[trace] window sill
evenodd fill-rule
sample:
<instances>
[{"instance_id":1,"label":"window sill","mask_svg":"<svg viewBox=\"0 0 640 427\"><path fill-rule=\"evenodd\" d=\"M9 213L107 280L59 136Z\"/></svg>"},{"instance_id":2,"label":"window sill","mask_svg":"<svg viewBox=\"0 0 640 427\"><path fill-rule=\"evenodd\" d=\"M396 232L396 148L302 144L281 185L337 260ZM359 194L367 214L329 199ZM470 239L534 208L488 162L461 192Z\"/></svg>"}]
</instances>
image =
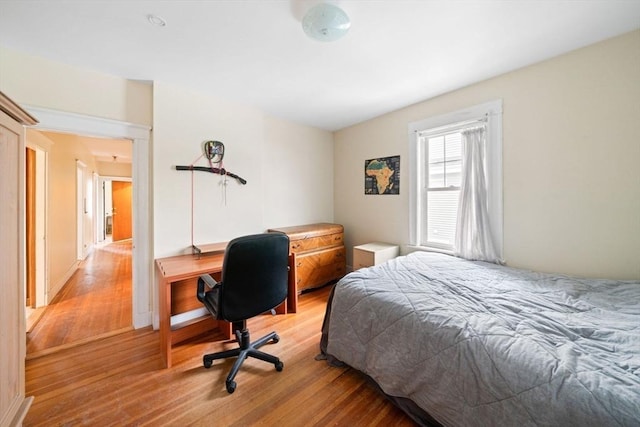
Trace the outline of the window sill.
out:
<instances>
[{"instance_id":1,"label":"window sill","mask_svg":"<svg viewBox=\"0 0 640 427\"><path fill-rule=\"evenodd\" d=\"M418 251L429 252L433 252L445 254L449 255L454 256L454 254L452 250L443 249L439 248L423 246L409 245L406 246L407 253L415 252Z\"/></svg>"}]
</instances>

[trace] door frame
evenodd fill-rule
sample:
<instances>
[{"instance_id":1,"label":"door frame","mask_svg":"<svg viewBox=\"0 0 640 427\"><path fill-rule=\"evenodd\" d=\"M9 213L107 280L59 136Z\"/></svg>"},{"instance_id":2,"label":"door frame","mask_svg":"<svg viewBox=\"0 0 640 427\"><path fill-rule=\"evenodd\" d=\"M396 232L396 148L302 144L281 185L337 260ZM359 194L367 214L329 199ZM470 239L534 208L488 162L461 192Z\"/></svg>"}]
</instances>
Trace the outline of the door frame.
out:
<instances>
[{"instance_id":1,"label":"door frame","mask_svg":"<svg viewBox=\"0 0 640 427\"><path fill-rule=\"evenodd\" d=\"M130 139L133 143L132 177L133 235L132 258L132 303L133 327L137 329L152 324L152 303L154 299L154 276L152 246L153 226L151 219L151 170L150 137L151 128L148 126L91 116L48 109L32 106L24 106L25 110L39 119L39 123L35 129L106 138Z\"/></svg>"},{"instance_id":2,"label":"door frame","mask_svg":"<svg viewBox=\"0 0 640 427\"><path fill-rule=\"evenodd\" d=\"M28 129L26 133L26 147L34 151L36 159L35 198L33 207L35 210L35 247L33 248L35 259L35 281L36 285L35 298L36 303L35 308L43 307L49 304L48 298L49 268L48 262L49 255L47 235L48 231L48 198L49 200L48 188L49 152L51 148L51 142L46 140L38 139L34 139Z\"/></svg>"},{"instance_id":3,"label":"door frame","mask_svg":"<svg viewBox=\"0 0 640 427\"><path fill-rule=\"evenodd\" d=\"M86 209L87 204L85 187L86 185L86 179L87 165L80 160L76 160L76 242L77 261L81 261L85 259L89 252L89 248L85 244L85 227L87 209Z\"/></svg>"},{"instance_id":4,"label":"door frame","mask_svg":"<svg viewBox=\"0 0 640 427\"><path fill-rule=\"evenodd\" d=\"M36 151L30 147L26 147L25 166L25 225L26 273L25 277L26 283L26 297L25 302L27 308L35 308L37 292L36 275L37 265L36 248L37 240L36 233L38 213L37 208L37 170Z\"/></svg>"}]
</instances>

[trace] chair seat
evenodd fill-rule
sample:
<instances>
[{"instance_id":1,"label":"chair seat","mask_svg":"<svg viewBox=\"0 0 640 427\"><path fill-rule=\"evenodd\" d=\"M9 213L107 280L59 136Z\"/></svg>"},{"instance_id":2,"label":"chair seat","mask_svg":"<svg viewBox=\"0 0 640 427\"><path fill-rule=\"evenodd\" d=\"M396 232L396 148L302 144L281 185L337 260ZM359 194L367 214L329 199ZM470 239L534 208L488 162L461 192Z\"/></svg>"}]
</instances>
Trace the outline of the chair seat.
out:
<instances>
[{"instance_id":1,"label":"chair seat","mask_svg":"<svg viewBox=\"0 0 640 427\"><path fill-rule=\"evenodd\" d=\"M197 297L203 304L215 319L232 322L234 332L239 343L239 348L208 354L203 357L203 365L207 368L211 368L213 360L233 357L237 358L226 380L227 392L234 393L236 386L235 377L245 359L251 357L274 364L277 371L283 370L283 363L275 356L257 350L268 342L277 343L280 339L274 331L251 344L246 320L273 309L283 302L287 296L288 287L289 237L284 233L266 233L240 237L231 241L226 248L223 264L221 281L217 282L209 275L200 276L198 282ZM205 285L210 289L205 292Z\"/></svg>"}]
</instances>

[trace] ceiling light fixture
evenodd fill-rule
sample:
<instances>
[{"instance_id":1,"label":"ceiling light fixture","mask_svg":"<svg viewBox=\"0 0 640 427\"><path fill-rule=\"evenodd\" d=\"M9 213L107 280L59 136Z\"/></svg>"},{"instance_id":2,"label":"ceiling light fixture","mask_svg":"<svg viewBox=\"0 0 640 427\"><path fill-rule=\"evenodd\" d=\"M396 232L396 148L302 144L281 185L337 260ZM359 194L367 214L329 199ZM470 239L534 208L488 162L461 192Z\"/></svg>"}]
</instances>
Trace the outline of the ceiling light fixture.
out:
<instances>
[{"instance_id":1,"label":"ceiling light fixture","mask_svg":"<svg viewBox=\"0 0 640 427\"><path fill-rule=\"evenodd\" d=\"M348 31L351 25L349 17L343 10L336 6L328 3L320 3L309 10L305 15L302 21L303 31L311 38L319 41L328 42L337 40L345 35Z\"/></svg>"},{"instance_id":2,"label":"ceiling light fixture","mask_svg":"<svg viewBox=\"0 0 640 427\"><path fill-rule=\"evenodd\" d=\"M164 19L158 16L153 14L148 14L147 17L148 21L153 25L160 27L164 27L168 24L167 23Z\"/></svg>"}]
</instances>

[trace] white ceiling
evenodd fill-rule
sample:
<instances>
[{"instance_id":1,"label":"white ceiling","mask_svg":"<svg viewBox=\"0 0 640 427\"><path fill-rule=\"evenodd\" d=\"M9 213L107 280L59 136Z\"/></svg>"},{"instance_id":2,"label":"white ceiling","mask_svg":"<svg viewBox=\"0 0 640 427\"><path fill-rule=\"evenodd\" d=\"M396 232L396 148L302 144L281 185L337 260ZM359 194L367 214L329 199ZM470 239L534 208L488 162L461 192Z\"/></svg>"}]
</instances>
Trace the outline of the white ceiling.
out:
<instances>
[{"instance_id":1,"label":"white ceiling","mask_svg":"<svg viewBox=\"0 0 640 427\"><path fill-rule=\"evenodd\" d=\"M345 38L329 44L308 39L301 27L301 19L307 9L318 1L292 0L181 1L123 0L0 0L0 44L9 48L130 79L165 82L203 93L255 106L275 116L329 130L336 130L411 104L632 30L640 27L640 0L348 0L331 2L342 7L352 19L351 29ZM150 13L166 19L166 27L154 27L146 19Z\"/></svg>"},{"instance_id":2,"label":"white ceiling","mask_svg":"<svg viewBox=\"0 0 640 427\"><path fill-rule=\"evenodd\" d=\"M63 133L48 131L41 131L42 134L55 144L59 143L63 144L67 142L75 142L83 144L92 155L96 161L100 162L119 163L132 163L132 156L133 152L132 141L123 139L111 139L101 138L79 135L71 135Z\"/></svg>"},{"instance_id":3,"label":"white ceiling","mask_svg":"<svg viewBox=\"0 0 640 427\"><path fill-rule=\"evenodd\" d=\"M109 139L89 137L80 137L80 140L98 162L121 163L132 163L132 142L129 140Z\"/></svg>"}]
</instances>

